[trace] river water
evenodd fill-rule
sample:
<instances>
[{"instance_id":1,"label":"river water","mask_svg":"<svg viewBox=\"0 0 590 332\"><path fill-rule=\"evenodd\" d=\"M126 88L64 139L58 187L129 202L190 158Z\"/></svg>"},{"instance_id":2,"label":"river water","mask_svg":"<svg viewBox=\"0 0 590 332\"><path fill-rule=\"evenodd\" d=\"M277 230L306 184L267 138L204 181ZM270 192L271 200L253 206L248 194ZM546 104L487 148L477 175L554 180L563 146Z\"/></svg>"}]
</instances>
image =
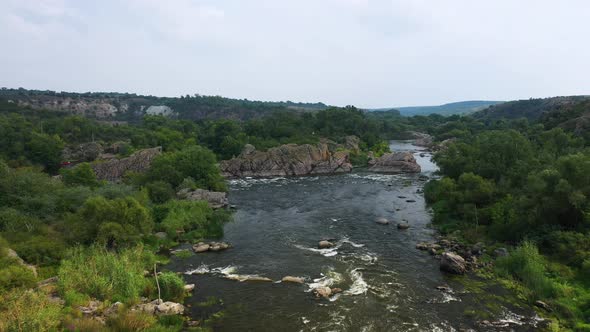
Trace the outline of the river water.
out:
<instances>
[{"instance_id":1,"label":"river water","mask_svg":"<svg viewBox=\"0 0 590 332\"><path fill-rule=\"evenodd\" d=\"M186 273L185 280L197 285L194 295L186 300L193 319L204 320L216 331L450 331L473 328L478 331L503 330L479 327L474 323L479 319L510 321L513 330L531 331L535 328L527 324L518 325L533 313L528 309L515 308L505 299L510 295L498 286L489 286L474 277L454 277L440 273L437 259L415 248L416 242L433 240L434 231L428 227L431 217L421 193L424 182L418 174L385 175L356 171L350 174L315 177L234 180L230 183L230 203L238 206L233 221L226 225L223 241L230 242L234 248L221 252L200 253L184 259L174 258L169 268ZM431 155L406 142L391 142L392 151L412 150L422 167L422 175L432 176L437 166L430 161ZM306 278L306 284L237 281L226 279L228 275L259 275L277 281L286 275ZM329 299L316 299L311 291L316 284L342 288L344 292ZM325 250L316 249L320 239L334 239L337 248ZM390 225L375 224L375 218L384 217L393 221ZM397 230L397 222L410 223L409 230ZM452 291L440 291L435 288L440 285L449 285Z\"/></svg>"}]
</instances>

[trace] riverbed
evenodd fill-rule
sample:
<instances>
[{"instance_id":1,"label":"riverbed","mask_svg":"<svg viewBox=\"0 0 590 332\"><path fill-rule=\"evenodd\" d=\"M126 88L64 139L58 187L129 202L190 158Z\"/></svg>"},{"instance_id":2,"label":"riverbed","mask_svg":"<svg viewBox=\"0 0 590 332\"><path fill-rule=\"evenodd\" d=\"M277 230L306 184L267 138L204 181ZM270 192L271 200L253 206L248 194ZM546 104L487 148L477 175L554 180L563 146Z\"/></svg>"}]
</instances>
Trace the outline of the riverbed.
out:
<instances>
[{"instance_id":1,"label":"riverbed","mask_svg":"<svg viewBox=\"0 0 590 332\"><path fill-rule=\"evenodd\" d=\"M196 284L194 295L186 300L192 319L204 321L216 331L450 331L473 328L479 331L504 330L500 328L481 328L475 323L482 317L510 322L510 328L523 331L536 330L530 323L531 309L514 307L507 299L510 294L497 285L488 285L473 276L453 277L440 272L438 261L427 253L415 249L416 243L433 239L435 232L430 226L431 215L425 204L422 191L426 176L433 177L437 167L431 160L431 153L407 142L391 142L391 149L397 151L412 151L422 168L422 174L384 175L360 171L336 176L235 180L230 182L230 203L238 206L233 221L226 225L223 241L231 243L232 248L226 251L201 253L185 259L174 258L169 268L185 273L185 281ZM316 299L311 291L318 284L341 288L343 292L328 299ZM237 275L254 275L271 278L274 282L241 282L225 278ZM336 246L330 249L316 249L320 239L332 239ZM285 275L305 278L305 284L279 282ZM374 221L378 218L386 218L392 221L389 225L379 225ZM406 223L411 226L406 230L397 230L396 223ZM436 290L441 284L450 288L444 291Z\"/></svg>"}]
</instances>

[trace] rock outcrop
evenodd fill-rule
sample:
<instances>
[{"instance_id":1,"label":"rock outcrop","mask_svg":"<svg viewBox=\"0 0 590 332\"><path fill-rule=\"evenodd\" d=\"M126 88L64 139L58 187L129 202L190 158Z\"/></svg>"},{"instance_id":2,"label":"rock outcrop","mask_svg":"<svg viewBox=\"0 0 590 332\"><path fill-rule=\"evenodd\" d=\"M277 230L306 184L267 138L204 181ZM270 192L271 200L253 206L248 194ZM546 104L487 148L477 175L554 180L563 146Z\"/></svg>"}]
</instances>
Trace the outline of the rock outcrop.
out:
<instances>
[{"instance_id":1,"label":"rock outcrop","mask_svg":"<svg viewBox=\"0 0 590 332\"><path fill-rule=\"evenodd\" d=\"M349 154L347 150L330 148L329 144L324 141L316 145L306 144L302 145L290 144L284 145L270 149L264 152L258 151L251 145L247 145L239 156L230 160L220 161L220 168L223 176L230 178L259 177L296 176L330 174L344 173L352 171L352 166L349 160Z\"/></svg>"},{"instance_id":2,"label":"rock outcrop","mask_svg":"<svg viewBox=\"0 0 590 332\"><path fill-rule=\"evenodd\" d=\"M96 175L97 179L111 181L115 182L120 181L123 176L129 171L136 172L144 172L148 170L154 159L162 153L161 147L156 147L154 148L139 150L127 158L117 159L113 159L103 162L95 163L92 167Z\"/></svg>"},{"instance_id":3,"label":"rock outcrop","mask_svg":"<svg viewBox=\"0 0 590 332\"><path fill-rule=\"evenodd\" d=\"M368 169L373 172L384 173L417 173L421 172L421 167L416 161L412 153L408 152L396 152L392 153L387 153L375 160L374 164Z\"/></svg>"},{"instance_id":4,"label":"rock outcrop","mask_svg":"<svg viewBox=\"0 0 590 332\"><path fill-rule=\"evenodd\" d=\"M413 140L414 140L414 145L424 147L431 147L433 143L433 140L431 135L424 133L412 131L409 131L404 133L407 137Z\"/></svg>"},{"instance_id":5,"label":"rock outcrop","mask_svg":"<svg viewBox=\"0 0 590 332\"><path fill-rule=\"evenodd\" d=\"M229 202L228 203L227 193L223 192L216 192L200 189L190 190L192 189L181 189L177 194L177 198L184 199L193 201L200 200L208 202L210 207L215 209L224 207L228 206Z\"/></svg>"}]
</instances>

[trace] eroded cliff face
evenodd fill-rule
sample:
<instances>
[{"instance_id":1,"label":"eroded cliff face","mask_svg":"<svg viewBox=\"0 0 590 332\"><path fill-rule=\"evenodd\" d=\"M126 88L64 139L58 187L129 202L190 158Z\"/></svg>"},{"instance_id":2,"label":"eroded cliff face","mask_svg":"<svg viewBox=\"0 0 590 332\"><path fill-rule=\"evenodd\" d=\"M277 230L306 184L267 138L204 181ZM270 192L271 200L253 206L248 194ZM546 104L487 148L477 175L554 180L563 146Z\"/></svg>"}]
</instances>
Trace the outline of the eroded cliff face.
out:
<instances>
[{"instance_id":1,"label":"eroded cliff face","mask_svg":"<svg viewBox=\"0 0 590 332\"><path fill-rule=\"evenodd\" d=\"M102 119L114 117L119 113L124 113L128 111L129 107L128 103L117 103L115 100L107 98L78 98L46 96L35 98L31 98L24 100L18 100L17 102L19 106L28 107L35 109L45 109L49 110L69 112L73 114L97 118Z\"/></svg>"},{"instance_id":2,"label":"eroded cliff face","mask_svg":"<svg viewBox=\"0 0 590 332\"><path fill-rule=\"evenodd\" d=\"M149 169L154 159L162 153L162 147L156 147L154 148L139 150L127 158L117 159L111 159L107 161L95 163L92 167L96 175L97 179L116 182L121 180L125 174L130 171L135 172L144 172Z\"/></svg>"},{"instance_id":3,"label":"eroded cliff face","mask_svg":"<svg viewBox=\"0 0 590 332\"><path fill-rule=\"evenodd\" d=\"M306 144L302 145L290 144L284 145L270 149L264 152L260 151L256 151L252 145L247 145L239 156L225 161L220 161L220 168L223 176L230 178L257 177L296 176L312 175L346 173L352 171L352 165L349 160L349 154L347 150L335 151L330 149L328 142L322 142L315 145Z\"/></svg>"}]
</instances>

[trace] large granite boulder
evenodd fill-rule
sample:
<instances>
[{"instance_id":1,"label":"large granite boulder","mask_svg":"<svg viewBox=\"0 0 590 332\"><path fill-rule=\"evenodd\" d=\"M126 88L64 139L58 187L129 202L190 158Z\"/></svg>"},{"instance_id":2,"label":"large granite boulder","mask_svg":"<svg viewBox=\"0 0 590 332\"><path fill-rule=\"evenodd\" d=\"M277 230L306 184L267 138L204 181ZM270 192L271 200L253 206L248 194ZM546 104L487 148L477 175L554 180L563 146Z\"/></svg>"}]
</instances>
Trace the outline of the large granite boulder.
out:
<instances>
[{"instance_id":1,"label":"large granite boulder","mask_svg":"<svg viewBox=\"0 0 590 332\"><path fill-rule=\"evenodd\" d=\"M264 152L260 151L256 151L252 145L247 145L239 156L229 160L221 161L219 165L223 176L230 178L259 177L296 176L328 174L344 173L352 171L352 166L349 160L349 155L348 151L344 149L340 150L330 149L328 142L321 142L316 145L306 144L302 145L290 144L282 145L278 147L272 148Z\"/></svg>"},{"instance_id":2,"label":"large granite boulder","mask_svg":"<svg viewBox=\"0 0 590 332\"><path fill-rule=\"evenodd\" d=\"M187 189L181 189L177 194L177 198L184 199L193 201L200 200L208 202L209 206L215 209L225 207L229 204L226 192L217 192L200 189L193 189L195 190Z\"/></svg>"},{"instance_id":3,"label":"large granite boulder","mask_svg":"<svg viewBox=\"0 0 590 332\"><path fill-rule=\"evenodd\" d=\"M96 175L97 179L111 181L115 182L120 181L125 174L130 171L135 172L144 172L149 169L154 159L162 153L162 147L156 147L154 148L144 149L136 152L127 158L117 159L113 159L103 162L95 163L92 167Z\"/></svg>"},{"instance_id":4,"label":"large granite boulder","mask_svg":"<svg viewBox=\"0 0 590 332\"><path fill-rule=\"evenodd\" d=\"M421 172L421 167L416 161L412 153L408 152L396 152L392 153L387 153L380 157L375 160L373 165L368 169L371 171L381 173L417 173Z\"/></svg>"},{"instance_id":5,"label":"large granite boulder","mask_svg":"<svg viewBox=\"0 0 590 332\"><path fill-rule=\"evenodd\" d=\"M466 263L463 257L454 253L450 252L446 252L442 254L440 265L440 270L450 273L455 274L464 274L466 271Z\"/></svg>"}]
</instances>

